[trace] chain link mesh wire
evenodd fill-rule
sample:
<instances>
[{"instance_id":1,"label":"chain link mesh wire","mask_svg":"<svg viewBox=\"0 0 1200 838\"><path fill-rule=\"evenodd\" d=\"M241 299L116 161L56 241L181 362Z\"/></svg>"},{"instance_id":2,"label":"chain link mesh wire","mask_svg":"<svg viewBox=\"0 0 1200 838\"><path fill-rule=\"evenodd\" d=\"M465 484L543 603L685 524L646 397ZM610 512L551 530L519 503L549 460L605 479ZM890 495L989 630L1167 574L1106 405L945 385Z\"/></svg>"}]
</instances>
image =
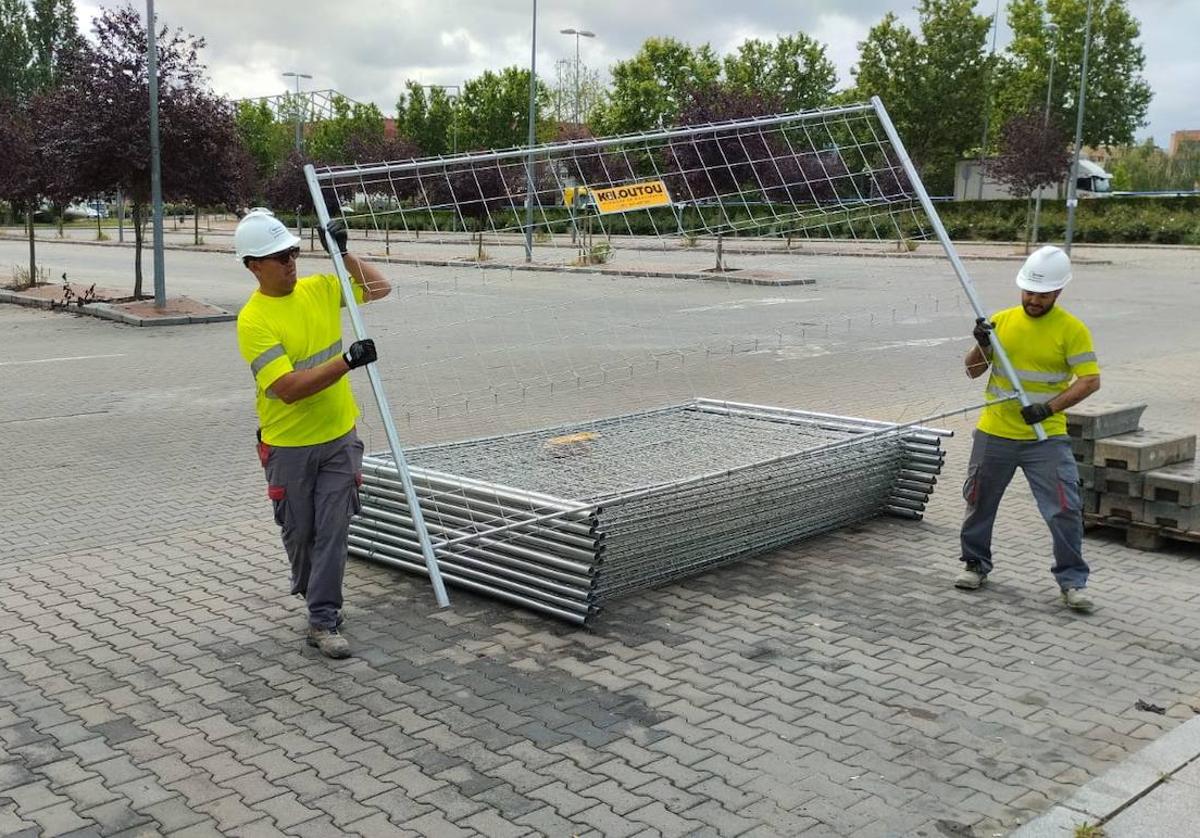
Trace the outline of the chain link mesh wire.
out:
<instances>
[{"instance_id":1,"label":"chain link mesh wire","mask_svg":"<svg viewBox=\"0 0 1200 838\"><path fill-rule=\"evenodd\" d=\"M384 262L395 293L364 310L381 349L380 371L400 434L411 451L414 480L439 558L465 587L488 588L497 554L526 564L505 565L509 573L530 574L530 564L588 578L587 599L677 577L709 550L714 563L764 549L788 538L871 516L890 504L913 450L863 417L903 424L977 402L980 389L961 374L973 314L872 104L518 149L318 169L323 201L351 228L351 249ZM373 461L376 510L398 518L356 523L354 550L377 556L386 522L401 560L415 552L401 499L386 454ZM624 569L599 574L600 560L566 570L546 563L561 535L592 558L605 555L606 526L629 544L686 531L695 537L673 554L631 551ZM808 512L796 528L763 519L763 509L795 503ZM696 408L704 400L764 407L769 419ZM771 414L778 407L830 414L826 426ZM664 485L675 489L650 501L627 497ZM370 449L383 448L368 416L363 422ZM522 587L510 599L538 596ZM921 453L941 461L937 446Z\"/></svg>"}]
</instances>

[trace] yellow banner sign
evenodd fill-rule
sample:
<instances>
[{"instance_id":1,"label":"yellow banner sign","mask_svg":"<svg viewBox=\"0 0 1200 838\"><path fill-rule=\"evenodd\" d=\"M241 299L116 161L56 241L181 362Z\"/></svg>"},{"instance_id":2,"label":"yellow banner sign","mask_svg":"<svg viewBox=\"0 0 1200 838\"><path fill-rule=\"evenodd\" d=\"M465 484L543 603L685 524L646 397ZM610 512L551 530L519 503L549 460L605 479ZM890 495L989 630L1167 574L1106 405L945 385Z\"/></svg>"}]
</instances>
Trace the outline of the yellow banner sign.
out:
<instances>
[{"instance_id":1,"label":"yellow banner sign","mask_svg":"<svg viewBox=\"0 0 1200 838\"><path fill-rule=\"evenodd\" d=\"M666 206L672 203L663 180L652 180L632 184L596 189L592 189L591 193L600 214L620 213L632 210L658 206Z\"/></svg>"}]
</instances>

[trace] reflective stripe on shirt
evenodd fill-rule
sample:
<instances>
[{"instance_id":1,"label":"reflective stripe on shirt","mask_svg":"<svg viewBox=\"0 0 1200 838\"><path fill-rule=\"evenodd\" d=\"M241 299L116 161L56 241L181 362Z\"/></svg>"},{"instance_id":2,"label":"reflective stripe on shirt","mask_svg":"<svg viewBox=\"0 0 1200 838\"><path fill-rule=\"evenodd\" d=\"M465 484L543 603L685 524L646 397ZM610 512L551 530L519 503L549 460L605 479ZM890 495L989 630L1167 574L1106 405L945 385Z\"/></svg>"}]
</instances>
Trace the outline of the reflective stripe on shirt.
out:
<instances>
[{"instance_id":1,"label":"reflective stripe on shirt","mask_svg":"<svg viewBox=\"0 0 1200 838\"><path fill-rule=\"evenodd\" d=\"M270 363L280 357L285 356L285 350L281 343L274 346L264 351L250 363L250 368L253 376L257 377L258 373Z\"/></svg>"},{"instance_id":2,"label":"reflective stripe on shirt","mask_svg":"<svg viewBox=\"0 0 1200 838\"><path fill-rule=\"evenodd\" d=\"M314 368L338 355L342 353L342 342L340 338L338 340L325 349L306 358L294 362L293 366L295 370L302 370Z\"/></svg>"},{"instance_id":3,"label":"reflective stripe on shirt","mask_svg":"<svg viewBox=\"0 0 1200 838\"><path fill-rule=\"evenodd\" d=\"M1068 372L1064 373L1034 371L1030 370L1016 369L1015 371L1019 379L1024 382L1041 383L1058 383L1069 381L1072 377L1072 373Z\"/></svg>"},{"instance_id":4,"label":"reflective stripe on shirt","mask_svg":"<svg viewBox=\"0 0 1200 838\"><path fill-rule=\"evenodd\" d=\"M1059 392L1047 393L1042 393L1026 391L1026 395L1030 403L1047 403L1059 394ZM996 385L989 385L986 392L995 396L999 399L1012 399L1016 397L1016 392L1005 390Z\"/></svg>"}]
</instances>

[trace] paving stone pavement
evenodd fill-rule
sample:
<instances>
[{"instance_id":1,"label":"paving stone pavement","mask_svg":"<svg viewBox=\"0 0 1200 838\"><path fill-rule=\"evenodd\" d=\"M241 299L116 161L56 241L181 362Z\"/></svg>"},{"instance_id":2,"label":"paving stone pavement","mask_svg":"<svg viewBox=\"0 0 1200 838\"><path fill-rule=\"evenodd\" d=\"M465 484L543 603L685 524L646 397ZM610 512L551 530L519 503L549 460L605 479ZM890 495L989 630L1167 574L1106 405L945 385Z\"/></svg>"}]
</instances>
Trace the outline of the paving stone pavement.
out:
<instances>
[{"instance_id":1,"label":"paving stone pavement","mask_svg":"<svg viewBox=\"0 0 1200 838\"><path fill-rule=\"evenodd\" d=\"M952 590L966 436L950 441L947 472L924 522L877 520L620 601L585 632L452 590L453 609L438 611L423 580L353 561L346 578L347 626L356 657L331 663L303 645L303 603L286 595L285 564L246 436L253 426L248 383L225 324L145 333L125 327L38 312L0 310L5 358L121 356L71 364L2 366L4 455L0 539L0 835L838 835L987 836L1004 833L1055 804L1104 769L1191 716L1200 702L1200 551L1188 547L1143 554L1099 533L1087 540L1100 610L1085 618L1060 609L1048 570L1048 540L1027 491L1016 483L997 524L998 570L980 594ZM1107 325L1118 362L1105 366L1105 397L1150 400L1145 422L1195 423L1200 395L1178 384L1193 380L1200 347L1184 326L1200 303L1159 292L1176 309L1162 346L1133 326ZM1134 710L1139 697L1169 708L1163 717Z\"/></svg>"}]
</instances>

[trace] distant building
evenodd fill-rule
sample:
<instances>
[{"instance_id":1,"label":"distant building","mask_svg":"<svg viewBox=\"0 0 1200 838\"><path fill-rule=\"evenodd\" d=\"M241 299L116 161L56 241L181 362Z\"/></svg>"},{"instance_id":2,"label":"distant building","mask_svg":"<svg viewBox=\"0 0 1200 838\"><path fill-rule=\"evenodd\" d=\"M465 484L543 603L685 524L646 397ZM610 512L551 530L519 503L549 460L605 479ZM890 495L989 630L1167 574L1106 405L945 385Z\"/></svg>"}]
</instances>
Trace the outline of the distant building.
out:
<instances>
[{"instance_id":1,"label":"distant building","mask_svg":"<svg viewBox=\"0 0 1200 838\"><path fill-rule=\"evenodd\" d=\"M1180 146L1186 143L1196 143L1200 144L1200 130L1180 130L1172 133L1170 140L1168 151L1168 156L1173 157L1178 153Z\"/></svg>"}]
</instances>

